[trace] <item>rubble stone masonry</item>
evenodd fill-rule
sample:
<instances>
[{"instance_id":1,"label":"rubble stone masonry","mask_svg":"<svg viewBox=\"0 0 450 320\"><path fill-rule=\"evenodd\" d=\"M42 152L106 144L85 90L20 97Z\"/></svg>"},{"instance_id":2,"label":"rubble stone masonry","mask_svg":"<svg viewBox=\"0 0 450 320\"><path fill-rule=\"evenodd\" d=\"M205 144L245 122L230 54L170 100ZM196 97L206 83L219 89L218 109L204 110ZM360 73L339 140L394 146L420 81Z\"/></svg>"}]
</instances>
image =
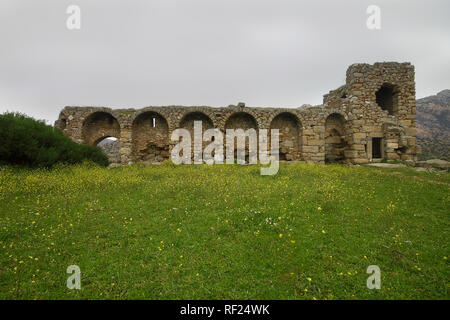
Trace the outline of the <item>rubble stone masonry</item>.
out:
<instances>
[{"instance_id":1,"label":"rubble stone masonry","mask_svg":"<svg viewBox=\"0 0 450 320\"><path fill-rule=\"evenodd\" d=\"M113 109L105 107L66 107L61 111L55 126L76 142L95 145L107 137L117 137L120 142L120 163L124 165L137 162L152 163L169 160L171 148L177 143L170 140L171 133L177 128L185 128L192 131L194 120L202 120L203 130L214 127L224 131L228 128L280 129L280 159L287 161L302 161L318 163L337 162L358 164L388 160L417 160L417 155L420 151L416 145L416 117L414 67L409 63L382 62L373 64L353 64L347 69L345 85L324 95L323 105L313 106L305 105L299 108L247 108L243 103L220 108L203 106L185 107L181 106L147 107L140 109Z\"/></svg>"}]
</instances>

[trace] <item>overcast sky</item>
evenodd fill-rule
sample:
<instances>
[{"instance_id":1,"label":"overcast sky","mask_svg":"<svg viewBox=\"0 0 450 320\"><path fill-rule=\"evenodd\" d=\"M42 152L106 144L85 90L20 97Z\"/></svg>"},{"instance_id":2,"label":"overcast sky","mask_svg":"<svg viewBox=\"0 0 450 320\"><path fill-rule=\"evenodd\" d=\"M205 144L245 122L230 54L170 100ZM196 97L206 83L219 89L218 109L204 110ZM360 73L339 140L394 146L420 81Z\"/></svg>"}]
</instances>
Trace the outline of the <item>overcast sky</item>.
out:
<instances>
[{"instance_id":1,"label":"overcast sky","mask_svg":"<svg viewBox=\"0 0 450 320\"><path fill-rule=\"evenodd\" d=\"M373 63L377 61L412 62L416 68L416 89L418 98L450 88L450 0L412 1L319 0L311 1L289 0L73 0L0 0L0 111L19 111L53 123L62 108L67 105L81 105L137 108L152 105L198 105L225 106L243 101L247 106L274 107L298 107L304 104L321 104L323 94L344 84L346 68L353 63ZM381 8L381 30L370 30L366 27L367 7L373 3ZM66 26L68 5L78 5L81 10L81 30L68 30Z\"/></svg>"}]
</instances>

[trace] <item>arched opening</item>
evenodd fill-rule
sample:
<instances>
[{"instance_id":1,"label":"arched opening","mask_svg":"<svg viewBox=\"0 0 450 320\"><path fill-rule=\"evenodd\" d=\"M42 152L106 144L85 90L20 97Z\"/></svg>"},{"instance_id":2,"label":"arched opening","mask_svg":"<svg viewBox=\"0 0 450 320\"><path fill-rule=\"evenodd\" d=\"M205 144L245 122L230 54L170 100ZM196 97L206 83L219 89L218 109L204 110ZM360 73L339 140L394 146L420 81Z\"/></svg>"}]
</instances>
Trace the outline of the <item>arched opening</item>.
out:
<instances>
[{"instance_id":1,"label":"arched opening","mask_svg":"<svg viewBox=\"0 0 450 320\"><path fill-rule=\"evenodd\" d=\"M398 92L397 87L391 84L383 84L380 88L376 93L376 102L383 110L387 110L389 115L393 115L397 114L398 108Z\"/></svg>"},{"instance_id":2,"label":"arched opening","mask_svg":"<svg viewBox=\"0 0 450 320\"><path fill-rule=\"evenodd\" d=\"M244 132L249 129L254 129L256 132L256 136L258 133L258 127L257 122L253 116L245 112L238 112L231 115L227 120L225 124L225 130L230 129L235 129L233 130L242 129ZM250 150L249 143L249 138L244 136L245 140L245 150L244 148L245 155L245 159L248 164L249 161L249 154ZM238 133L234 139L234 152L235 158L237 155L237 143L238 139L241 135ZM257 144L256 147L256 151L255 148L251 149L256 153L254 155L252 151L252 156L257 155ZM226 153L226 146L228 143L225 135L225 144L224 149Z\"/></svg>"},{"instance_id":3,"label":"arched opening","mask_svg":"<svg viewBox=\"0 0 450 320\"><path fill-rule=\"evenodd\" d=\"M191 138L192 143L194 143L194 121L201 121L202 127L201 137L202 145L202 152L207 144L209 144L209 142L204 142L203 139L203 135L204 131L213 128L213 123L211 119L205 114L201 112L193 112L186 114L180 122L180 128L182 128L186 129L190 132ZM194 157L193 148L191 150L191 160Z\"/></svg>"},{"instance_id":4,"label":"arched opening","mask_svg":"<svg viewBox=\"0 0 450 320\"><path fill-rule=\"evenodd\" d=\"M345 140L345 119L342 115L335 113L328 115L325 124L325 161L328 163L332 163L341 162L345 160L345 150L348 146Z\"/></svg>"},{"instance_id":5,"label":"arched opening","mask_svg":"<svg viewBox=\"0 0 450 320\"><path fill-rule=\"evenodd\" d=\"M119 138L115 137L107 137L103 138L100 138L98 142L96 144L107 156L110 163L119 164L121 163L120 148L120 142Z\"/></svg>"},{"instance_id":6,"label":"arched opening","mask_svg":"<svg viewBox=\"0 0 450 320\"><path fill-rule=\"evenodd\" d=\"M64 131L66 129L67 125L67 120L65 118L61 118L63 119L60 119L59 123L59 127L61 131Z\"/></svg>"},{"instance_id":7,"label":"arched opening","mask_svg":"<svg viewBox=\"0 0 450 320\"><path fill-rule=\"evenodd\" d=\"M138 115L133 122L132 127L132 151L133 157L136 162L142 162L151 163L160 162L169 159L169 149L168 124L165 118L153 111L148 111Z\"/></svg>"},{"instance_id":8,"label":"arched opening","mask_svg":"<svg viewBox=\"0 0 450 320\"><path fill-rule=\"evenodd\" d=\"M95 145L101 140L107 137L120 137L120 126L116 118L110 114L106 112L94 112L88 116L85 120L83 124L82 131L82 136L84 143L91 145Z\"/></svg>"},{"instance_id":9,"label":"arched opening","mask_svg":"<svg viewBox=\"0 0 450 320\"><path fill-rule=\"evenodd\" d=\"M287 112L278 114L272 121L270 128L279 130L279 159L288 161L297 160L301 159L301 129L302 127L297 117L291 113Z\"/></svg>"},{"instance_id":10,"label":"arched opening","mask_svg":"<svg viewBox=\"0 0 450 320\"><path fill-rule=\"evenodd\" d=\"M257 123L255 119L252 115L245 112L238 112L233 114L227 119L227 120L225 124L225 129L241 129L245 130L250 128L257 129Z\"/></svg>"}]
</instances>

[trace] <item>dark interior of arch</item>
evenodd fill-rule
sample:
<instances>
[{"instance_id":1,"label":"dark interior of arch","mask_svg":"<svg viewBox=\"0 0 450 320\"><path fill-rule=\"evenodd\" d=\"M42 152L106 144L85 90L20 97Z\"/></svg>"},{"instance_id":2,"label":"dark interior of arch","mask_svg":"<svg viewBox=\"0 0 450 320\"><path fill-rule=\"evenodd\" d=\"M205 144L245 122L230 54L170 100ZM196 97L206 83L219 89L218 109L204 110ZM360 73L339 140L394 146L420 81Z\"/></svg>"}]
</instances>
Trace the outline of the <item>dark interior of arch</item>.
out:
<instances>
[{"instance_id":1,"label":"dark interior of arch","mask_svg":"<svg viewBox=\"0 0 450 320\"><path fill-rule=\"evenodd\" d=\"M230 116L227 120L225 126L226 129L241 129L245 130L251 128L257 129L257 123L254 117L251 115L247 113L243 112L239 112Z\"/></svg>"},{"instance_id":2,"label":"dark interior of arch","mask_svg":"<svg viewBox=\"0 0 450 320\"><path fill-rule=\"evenodd\" d=\"M203 133L205 130L213 128L213 123L211 119L205 114L201 112L192 112L185 115L180 124L180 127L186 129L190 132L192 141L194 141L194 121L201 121L202 127L202 136L203 138ZM205 148L208 143L202 140L202 150ZM191 158L193 158L194 154L193 152L195 148L191 148Z\"/></svg>"},{"instance_id":3,"label":"dark interior of arch","mask_svg":"<svg viewBox=\"0 0 450 320\"><path fill-rule=\"evenodd\" d=\"M155 112L145 112L137 116L132 125L132 133L133 157L135 161L151 163L160 162L169 159L169 141L168 132L169 130L167 120L159 114Z\"/></svg>"},{"instance_id":4,"label":"dark interior of arch","mask_svg":"<svg viewBox=\"0 0 450 320\"><path fill-rule=\"evenodd\" d=\"M61 118L59 121L59 127L62 131L63 130L67 127L67 119L65 118Z\"/></svg>"},{"instance_id":5,"label":"dark interior of arch","mask_svg":"<svg viewBox=\"0 0 450 320\"><path fill-rule=\"evenodd\" d=\"M296 116L290 113L286 112L278 115L272 120L270 128L279 130L279 159L288 161L295 160L299 160L301 157L301 126L299 121Z\"/></svg>"},{"instance_id":6,"label":"dark interior of arch","mask_svg":"<svg viewBox=\"0 0 450 320\"><path fill-rule=\"evenodd\" d=\"M225 124L225 129L243 129L241 130L253 129L258 130L257 122L253 116L247 113L243 112L239 112L230 116L227 120ZM245 140L245 159L248 163L250 154L249 155L250 150L249 145L249 140L247 137ZM237 139L235 137L234 149L234 153L236 157L237 151ZM225 143L224 150L225 150L227 142L225 136Z\"/></svg>"},{"instance_id":7,"label":"dark interior of arch","mask_svg":"<svg viewBox=\"0 0 450 320\"><path fill-rule=\"evenodd\" d=\"M396 109L396 103L397 97L396 96L397 94L395 86L390 84L383 84L380 88L376 93L376 102L383 110L387 110L390 115L394 115L397 110Z\"/></svg>"},{"instance_id":8,"label":"dark interior of arch","mask_svg":"<svg viewBox=\"0 0 450 320\"><path fill-rule=\"evenodd\" d=\"M345 150L347 149L348 145L345 140L345 119L342 115L334 113L328 116L325 123L325 161L328 163L332 163L343 162L345 159Z\"/></svg>"},{"instance_id":9,"label":"dark interior of arch","mask_svg":"<svg viewBox=\"0 0 450 320\"><path fill-rule=\"evenodd\" d=\"M106 112L95 112L87 117L83 125L82 132L82 136L85 143L90 145L94 145L104 138L109 137L120 137L120 126L116 118L115 118L110 114Z\"/></svg>"},{"instance_id":10,"label":"dark interior of arch","mask_svg":"<svg viewBox=\"0 0 450 320\"><path fill-rule=\"evenodd\" d=\"M211 119L205 114L201 112L192 112L188 114L181 120L180 127L185 129L192 130L194 129L194 121L201 121L202 123L202 128L203 130L208 129L213 127L213 123Z\"/></svg>"}]
</instances>

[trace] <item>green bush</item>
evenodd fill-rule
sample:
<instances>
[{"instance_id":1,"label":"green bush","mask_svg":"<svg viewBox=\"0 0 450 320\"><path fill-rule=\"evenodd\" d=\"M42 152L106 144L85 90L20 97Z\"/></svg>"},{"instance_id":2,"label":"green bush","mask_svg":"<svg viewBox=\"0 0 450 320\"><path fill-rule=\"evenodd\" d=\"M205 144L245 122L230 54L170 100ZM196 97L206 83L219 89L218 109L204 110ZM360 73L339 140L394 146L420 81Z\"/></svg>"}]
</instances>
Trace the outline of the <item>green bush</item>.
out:
<instances>
[{"instance_id":1,"label":"green bush","mask_svg":"<svg viewBox=\"0 0 450 320\"><path fill-rule=\"evenodd\" d=\"M58 163L64 163L71 164L80 163L86 160L92 161L106 167L109 163L107 156L102 152L100 148L86 145L81 145L76 143L62 133L60 130L20 113L6 113L0 115L0 164L4 164L37 167L50 167Z\"/></svg>"}]
</instances>

